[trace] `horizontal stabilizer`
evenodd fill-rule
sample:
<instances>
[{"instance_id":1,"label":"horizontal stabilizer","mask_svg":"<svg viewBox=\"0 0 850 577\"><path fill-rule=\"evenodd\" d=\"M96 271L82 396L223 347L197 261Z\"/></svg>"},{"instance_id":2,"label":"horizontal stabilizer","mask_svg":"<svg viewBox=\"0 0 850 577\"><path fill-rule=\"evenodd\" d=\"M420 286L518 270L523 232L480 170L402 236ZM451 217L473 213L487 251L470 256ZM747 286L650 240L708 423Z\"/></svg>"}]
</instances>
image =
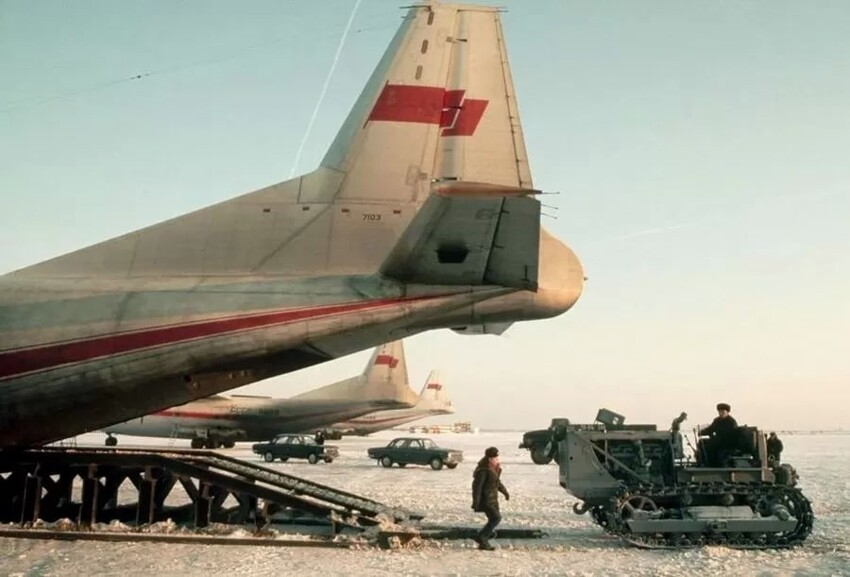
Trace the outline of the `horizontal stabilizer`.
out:
<instances>
[{"instance_id":1,"label":"horizontal stabilizer","mask_svg":"<svg viewBox=\"0 0 850 577\"><path fill-rule=\"evenodd\" d=\"M540 228L540 202L529 196L510 196L496 193L484 194L479 193L466 195L431 193L381 267L382 274L404 282L445 285L495 285L528 290L537 289L537 280Z\"/></svg>"}]
</instances>

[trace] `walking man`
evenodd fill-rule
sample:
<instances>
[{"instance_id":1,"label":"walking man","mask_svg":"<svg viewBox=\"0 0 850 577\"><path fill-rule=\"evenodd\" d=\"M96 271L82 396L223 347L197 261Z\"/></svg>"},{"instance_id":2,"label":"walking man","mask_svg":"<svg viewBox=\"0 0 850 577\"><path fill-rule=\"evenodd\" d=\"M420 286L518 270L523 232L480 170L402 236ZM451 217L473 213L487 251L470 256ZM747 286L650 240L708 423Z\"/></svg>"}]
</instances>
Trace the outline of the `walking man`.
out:
<instances>
[{"instance_id":1,"label":"walking man","mask_svg":"<svg viewBox=\"0 0 850 577\"><path fill-rule=\"evenodd\" d=\"M495 550L488 540L493 537L495 529L501 521L501 516L499 506L498 493L503 493L505 500L509 500L509 493L500 480L502 470L499 461L499 452L497 447L490 447L485 450L484 456L478 463L473 476L472 493L472 509L477 512L483 512L487 518L487 522L475 538L481 550Z\"/></svg>"}]
</instances>

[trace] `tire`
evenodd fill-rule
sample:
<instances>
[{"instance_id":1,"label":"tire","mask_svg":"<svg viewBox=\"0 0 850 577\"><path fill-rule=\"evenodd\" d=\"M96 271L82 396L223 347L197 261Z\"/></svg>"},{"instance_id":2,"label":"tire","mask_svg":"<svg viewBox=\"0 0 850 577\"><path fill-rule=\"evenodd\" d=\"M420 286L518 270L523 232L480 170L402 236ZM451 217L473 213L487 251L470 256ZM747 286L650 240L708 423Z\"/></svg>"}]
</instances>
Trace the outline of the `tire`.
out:
<instances>
[{"instance_id":1,"label":"tire","mask_svg":"<svg viewBox=\"0 0 850 577\"><path fill-rule=\"evenodd\" d=\"M271 452L266 452L263 456L264 461L268 463L272 463L274 461L275 457Z\"/></svg>"},{"instance_id":2,"label":"tire","mask_svg":"<svg viewBox=\"0 0 850 577\"><path fill-rule=\"evenodd\" d=\"M548 446L544 445L534 445L531 449L531 458L534 463L538 465L544 465L548 464L552 461L552 457L550 454Z\"/></svg>"},{"instance_id":3,"label":"tire","mask_svg":"<svg viewBox=\"0 0 850 577\"><path fill-rule=\"evenodd\" d=\"M310 464L314 464L318 463L319 459L319 456L315 453L311 453L308 457L308 461Z\"/></svg>"},{"instance_id":4,"label":"tire","mask_svg":"<svg viewBox=\"0 0 850 577\"><path fill-rule=\"evenodd\" d=\"M456 463L447 463L446 466L449 470L454 469L459 465Z\"/></svg>"},{"instance_id":5,"label":"tire","mask_svg":"<svg viewBox=\"0 0 850 577\"><path fill-rule=\"evenodd\" d=\"M392 459L388 456L384 456L380 458L380 463L383 467L388 468L392 467L393 461L392 463Z\"/></svg>"},{"instance_id":6,"label":"tire","mask_svg":"<svg viewBox=\"0 0 850 577\"><path fill-rule=\"evenodd\" d=\"M117 438L110 436L108 436L105 440L105 446L110 447L112 447L117 446L118 442Z\"/></svg>"},{"instance_id":7,"label":"tire","mask_svg":"<svg viewBox=\"0 0 850 577\"><path fill-rule=\"evenodd\" d=\"M224 444L224 448L231 449L235 447L235 441L229 441L225 443Z\"/></svg>"},{"instance_id":8,"label":"tire","mask_svg":"<svg viewBox=\"0 0 850 577\"><path fill-rule=\"evenodd\" d=\"M290 457L282 456L277 458L279 459L278 460L282 462L287 462L289 458Z\"/></svg>"},{"instance_id":9,"label":"tire","mask_svg":"<svg viewBox=\"0 0 850 577\"><path fill-rule=\"evenodd\" d=\"M433 470L438 470L442 469L443 466L443 462L439 457L435 457L430 460L430 465Z\"/></svg>"},{"instance_id":10,"label":"tire","mask_svg":"<svg viewBox=\"0 0 850 577\"><path fill-rule=\"evenodd\" d=\"M324 462L329 464L333 462L333 458L326 457L325 459L324 457Z\"/></svg>"},{"instance_id":11,"label":"tire","mask_svg":"<svg viewBox=\"0 0 850 577\"><path fill-rule=\"evenodd\" d=\"M204 440L200 438L192 438L190 446L194 449L198 449L203 448L204 444Z\"/></svg>"}]
</instances>

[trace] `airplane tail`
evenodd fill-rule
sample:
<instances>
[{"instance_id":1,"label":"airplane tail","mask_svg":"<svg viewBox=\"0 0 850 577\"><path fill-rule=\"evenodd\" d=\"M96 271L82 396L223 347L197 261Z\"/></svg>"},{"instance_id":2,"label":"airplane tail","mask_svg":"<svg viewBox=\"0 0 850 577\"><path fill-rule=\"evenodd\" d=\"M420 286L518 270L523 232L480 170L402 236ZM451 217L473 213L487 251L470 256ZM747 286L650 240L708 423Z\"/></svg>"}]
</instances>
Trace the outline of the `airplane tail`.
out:
<instances>
[{"instance_id":1,"label":"airplane tail","mask_svg":"<svg viewBox=\"0 0 850 577\"><path fill-rule=\"evenodd\" d=\"M419 399L409 386L406 363L402 341L396 341L376 347L362 374L297 396L292 398L306 400L344 400L373 402L386 404L388 408L398 408L415 406Z\"/></svg>"},{"instance_id":2,"label":"airplane tail","mask_svg":"<svg viewBox=\"0 0 850 577\"><path fill-rule=\"evenodd\" d=\"M371 274L380 268L384 274L406 281L440 284L492 284L535 289L540 204L528 195L534 193L498 11L490 7L429 3L412 6L317 170L292 180L286 181L12 273L28 277L130 277L286 275ZM414 228L404 239L400 239L425 200L442 196ZM434 231L437 220L450 224Z\"/></svg>"},{"instance_id":3,"label":"airplane tail","mask_svg":"<svg viewBox=\"0 0 850 577\"><path fill-rule=\"evenodd\" d=\"M451 401L447 395L444 384L441 379L439 371L433 370L429 375L420 393L418 407L426 408L430 410L448 413L453 413L454 411Z\"/></svg>"}]
</instances>

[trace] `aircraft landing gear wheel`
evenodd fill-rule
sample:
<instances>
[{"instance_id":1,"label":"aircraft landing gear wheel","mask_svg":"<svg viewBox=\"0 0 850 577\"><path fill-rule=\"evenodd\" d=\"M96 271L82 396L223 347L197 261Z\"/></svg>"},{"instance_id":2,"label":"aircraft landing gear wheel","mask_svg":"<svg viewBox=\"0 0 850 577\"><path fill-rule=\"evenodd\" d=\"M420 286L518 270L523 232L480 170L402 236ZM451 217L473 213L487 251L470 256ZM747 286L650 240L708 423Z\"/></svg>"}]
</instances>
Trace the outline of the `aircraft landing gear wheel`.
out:
<instances>
[{"instance_id":1,"label":"aircraft landing gear wheel","mask_svg":"<svg viewBox=\"0 0 850 577\"><path fill-rule=\"evenodd\" d=\"M388 468L392 467L393 462L392 462L391 458L387 456L383 456L380 460L380 463L383 467Z\"/></svg>"},{"instance_id":2,"label":"aircraft landing gear wheel","mask_svg":"<svg viewBox=\"0 0 850 577\"><path fill-rule=\"evenodd\" d=\"M311 453L308 457L308 461L310 464L314 464L318 463L319 459L318 455L315 453Z\"/></svg>"},{"instance_id":3,"label":"aircraft landing gear wheel","mask_svg":"<svg viewBox=\"0 0 850 577\"><path fill-rule=\"evenodd\" d=\"M438 470L442 469L443 465L443 461L438 457L434 457L430 462L430 465L433 470Z\"/></svg>"},{"instance_id":4,"label":"aircraft landing gear wheel","mask_svg":"<svg viewBox=\"0 0 850 577\"><path fill-rule=\"evenodd\" d=\"M273 462L275 457L274 456L271 452L266 452L263 456L265 462L269 463Z\"/></svg>"},{"instance_id":5,"label":"aircraft landing gear wheel","mask_svg":"<svg viewBox=\"0 0 850 577\"><path fill-rule=\"evenodd\" d=\"M105 446L110 447L112 447L117 446L118 442L117 438L116 438L111 435L109 435L105 440Z\"/></svg>"},{"instance_id":6,"label":"aircraft landing gear wheel","mask_svg":"<svg viewBox=\"0 0 850 577\"><path fill-rule=\"evenodd\" d=\"M329 464L333 462L333 458L327 457L323 459L325 460L324 461Z\"/></svg>"},{"instance_id":7,"label":"aircraft landing gear wheel","mask_svg":"<svg viewBox=\"0 0 850 577\"><path fill-rule=\"evenodd\" d=\"M235 447L235 441L229 441L224 443L224 448L231 449Z\"/></svg>"},{"instance_id":8,"label":"aircraft landing gear wheel","mask_svg":"<svg viewBox=\"0 0 850 577\"><path fill-rule=\"evenodd\" d=\"M204 439L198 438L192 438L190 446L194 449L198 449L203 448L204 444Z\"/></svg>"},{"instance_id":9,"label":"aircraft landing gear wheel","mask_svg":"<svg viewBox=\"0 0 850 577\"><path fill-rule=\"evenodd\" d=\"M456 463L447 463L446 466L449 469L454 469L459 465Z\"/></svg>"}]
</instances>

